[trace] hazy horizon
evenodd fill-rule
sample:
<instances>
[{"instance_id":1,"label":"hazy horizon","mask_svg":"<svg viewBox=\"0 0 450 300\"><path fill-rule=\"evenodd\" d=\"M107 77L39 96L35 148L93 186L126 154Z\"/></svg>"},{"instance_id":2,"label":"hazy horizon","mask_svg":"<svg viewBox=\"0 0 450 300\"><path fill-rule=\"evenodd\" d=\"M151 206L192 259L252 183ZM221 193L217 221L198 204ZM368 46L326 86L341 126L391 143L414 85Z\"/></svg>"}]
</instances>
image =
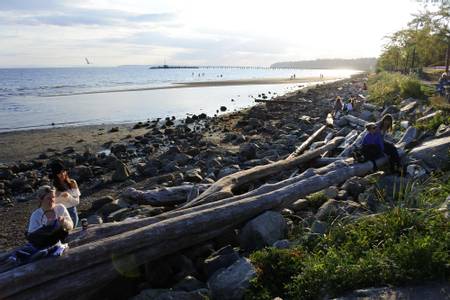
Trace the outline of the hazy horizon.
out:
<instances>
[{"instance_id":1,"label":"hazy horizon","mask_svg":"<svg viewBox=\"0 0 450 300\"><path fill-rule=\"evenodd\" d=\"M380 54L386 35L405 27L412 14L418 11L421 4L411 0L387 1L368 1L354 0L340 1L324 0L303 2L283 0L276 3L257 1L216 1L198 0L194 3L180 0L156 0L152 1L128 0L74 0L18 0L0 2L0 37L2 44L0 51L0 68L33 67L85 67L85 56L91 61L94 67L131 65L160 65L164 63L175 65L269 66L275 62L323 59L346 59L376 57Z\"/></svg>"}]
</instances>

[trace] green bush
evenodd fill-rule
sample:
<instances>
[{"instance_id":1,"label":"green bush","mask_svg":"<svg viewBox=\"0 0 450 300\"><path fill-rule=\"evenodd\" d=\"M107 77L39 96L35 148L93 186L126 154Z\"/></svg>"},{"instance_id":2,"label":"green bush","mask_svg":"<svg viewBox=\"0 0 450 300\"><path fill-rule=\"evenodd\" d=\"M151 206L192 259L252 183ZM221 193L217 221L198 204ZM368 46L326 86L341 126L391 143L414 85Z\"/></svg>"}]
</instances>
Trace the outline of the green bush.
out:
<instances>
[{"instance_id":1,"label":"green bush","mask_svg":"<svg viewBox=\"0 0 450 300\"><path fill-rule=\"evenodd\" d=\"M445 112L444 113L438 114L436 115L432 118L426 121L424 121L418 124L416 124L417 128L423 130L428 130L435 131L441 124L450 125L450 114L449 114Z\"/></svg>"},{"instance_id":2,"label":"green bush","mask_svg":"<svg viewBox=\"0 0 450 300\"><path fill-rule=\"evenodd\" d=\"M368 82L369 99L379 105L386 105L397 104L400 99L411 97L419 99L425 98L424 92L426 89L417 78L411 75L409 76L398 73L380 72L380 73L370 76Z\"/></svg>"},{"instance_id":3,"label":"green bush","mask_svg":"<svg viewBox=\"0 0 450 300\"><path fill-rule=\"evenodd\" d=\"M257 276L251 283L246 299L272 299L277 296L287 299L316 299L324 297L335 297L353 289L390 284L402 284L421 280L449 278L450 272L450 224L444 216L434 210L415 212L400 208L396 208L387 213L362 219L357 222L334 228L326 235L317 239L315 243L298 246L294 249L284 250L269 248L253 253L251 259L257 270Z\"/></svg>"}]
</instances>

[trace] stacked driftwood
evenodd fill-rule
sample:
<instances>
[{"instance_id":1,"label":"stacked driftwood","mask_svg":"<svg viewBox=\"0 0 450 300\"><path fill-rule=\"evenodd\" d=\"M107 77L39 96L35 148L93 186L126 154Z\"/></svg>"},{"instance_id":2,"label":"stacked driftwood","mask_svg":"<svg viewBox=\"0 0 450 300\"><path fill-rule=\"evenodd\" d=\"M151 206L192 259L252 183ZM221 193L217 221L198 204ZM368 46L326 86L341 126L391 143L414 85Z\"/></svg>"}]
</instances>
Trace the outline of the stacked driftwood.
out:
<instances>
[{"instance_id":1,"label":"stacked driftwood","mask_svg":"<svg viewBox=\"0 0 450 300\"><path fill-rule=\"evenodd\" d=\"M294 152L285 159L265 165L258 166L229 175L208 186L183 186L145 192L129 189L125 191L122 196L136 198L151 203L179 205L177 209L152 217L115 223L109 223L91 227L84 231L75 231L69 238L70 249L62 257L44 259L8 270L0 273L0 299L57 299L97 289L119 276L117 265L133 267L159 258L219 236L228 229L235 228L265 211L282 208L307 195L333 185L339 184L354 176L362 176L371 172L374 168L371 162L355 163L347 156L362 134L352 131L346 137L327 135L317 148L307 150L324 132L326 127L322 126ZM236 193L251 183L277 174L282 171L299 168L314 161L325 166L317 168L310 168L300 174L276 183L262 185L255 189L240 194ZM346 116L348 122L364 125L365 121L351 116ZM339 147L344 148L339 156L329 157ZM403 140L402 146L414 139L413 134ZM378 166L385 164L388 160L384 157L377 161ZM136 265L128 265L130 261L136 262Z\"/></svg>"}]
</instances>

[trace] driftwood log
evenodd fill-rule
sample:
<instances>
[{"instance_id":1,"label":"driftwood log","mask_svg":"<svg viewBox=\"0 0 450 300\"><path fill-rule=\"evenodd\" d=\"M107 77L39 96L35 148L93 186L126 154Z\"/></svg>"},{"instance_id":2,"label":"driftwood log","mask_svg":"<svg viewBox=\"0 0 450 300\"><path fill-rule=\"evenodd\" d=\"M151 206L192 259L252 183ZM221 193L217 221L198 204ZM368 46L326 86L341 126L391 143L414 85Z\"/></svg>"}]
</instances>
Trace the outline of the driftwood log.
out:
<instances>
[{"instance_id":1,"label":"driftwood log","mask_svg":"<svg viewBox=\"0 0 450 300\"><path fill-rule=\"evenodd\" d=\"M255 180L269 176L291 168L295 167L319 157L325 152L333 149L342 142L343 138L341 137L336 137L327 144L321 147L303 154L297 157L293 157L282 160L266 165L254 167L250 169L237 172L222 178L213 184L203 193L198 197L185 205L184 207L194 206L213 201L233 196L233 190L240 186Z\"/></svg>"},{"instance_id":2,"label":"driftwood log","mask_svg":"<svg viewBox=\"0 0 450 300\"><path fill-rule=\"evenodd\" d=\"M301 174L291 178L275 183L262 185L262 186L247 193L197 206L170 211L156 216L135 220L124 221L119 223L106 223L91 227L84 231L79 230L71 234L68 239L69 245L74 247L104 238L119 234L124 232L133 230L156 223L160 221L186 214L202 210L202 209L215 207L253 196L260 195L277 190L286 186L313 176L330 172L346 166L350 163L352 163L352 160L346 161L339 160L334 159L334 161L326 166L321 168L315 169L310 168Z\"/></svg>"},{"instance_id":3,"label":"driftwood log","mask_svg":"<svg viewBox=\"0 0 450 300\"><path fill-rule=\"evenodd\" d=\"M354 124L358 126L365 127L365 126L368 122L364 120L349 114L347 115L344 116L344 117L350 124Z\"/></svg>"},{"instance_id":4,"label":"driftwood log","mask_svg":"<svg viewBox=\"0 0 450 300\"><path fill-rule=\"evenodd\" d=\"M150 190L142 191L131 188L126 189L121 195L126 198L136 201L141 204L146 204L158 207L161 206L170 206L182 204L187 202L189 195L192 193L193 189L198 189L198 192L201 193L207 189L211 184L199 184L197 185L185 185L177 186L173 187L161 188Z\"/></svg>"},{"instance_id":5,"label":"driftwood log","mask_svg":"<svg viewBox=\"0 0 450 300\"><path fill-rule=\"evenodd\" d=\"M323 125L306 140L291 154L288 157L288 159L292 159L298 156L304 152L311 144L314 140L318 138L318 136L327 128L325 127L327 126Z\"/></svg>"},{"instance_id":6,"label":"driftwood log","mask_svg":"<svg viewBox=\"0 0 450 300\"><path fill-rule=\"evenodd\" d=\"M218 228L240 223L258 215L264 211L287 205L302 197L332 185L341 183L353 176L362 176L372 171L373 166L371 162L359 164L347 165L322 175L316 175L271 192L243 199L216 207L203 209L199 211L179 216L128 232L80 246L72 249L65 255L61 257L41 260L0 274L0 298L19 297L21 293L29 289L39 289L39 285L50 282L79 271L86 270L85 275L89 277L89 269L96 265L110 261L112 257L127 255L138 251L143 248L154 246L169 240L175 240L183 237L192 236ZM378 159L376 165L380 166L387 162L387 157Z\"/></svg>"}]
</instances>

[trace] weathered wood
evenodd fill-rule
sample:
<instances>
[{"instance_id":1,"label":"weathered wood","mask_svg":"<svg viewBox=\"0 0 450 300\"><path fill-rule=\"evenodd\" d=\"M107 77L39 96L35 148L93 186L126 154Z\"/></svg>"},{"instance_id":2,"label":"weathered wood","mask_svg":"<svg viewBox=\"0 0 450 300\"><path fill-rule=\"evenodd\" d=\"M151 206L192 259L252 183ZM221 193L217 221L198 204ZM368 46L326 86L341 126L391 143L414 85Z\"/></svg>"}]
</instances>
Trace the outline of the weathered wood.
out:
<instances>
[{"instance_id":1,"label":"weathered wood","mask_svg":"<svg viewBox=\"0 0 450 300\"><path fill-rule=\"evenodd\" d=\"M356 130L352 130L352 131L348 133L345 137L345 138L344 142L340 145L339 144L338 148L345 149L349 147L354 141L357 137L358 135L358 131Z\"/></svg>"},{"instance_id":2,"label":"weathered wood","mask_svg":"<svg viewBox=\"0 0 450 300\"><path fill-rule=\"evenodd\" d=\"M315 132L305 141L291 154L288 157L288 159L292 159L298 156L304 152L311 144L326 128L326 127L327 126L323 125Z\"/></svg>"},{"instance_id":3,"label":"weathered wood","mask_svg":"<svg viewBox=\"0 0 450 300\"><path fill-rule=\"evenodd\" d=\"M402 137L396 145L397 147L402 148L406 148L412 143L416 140L417 134L417 130L415 127L409 126L405 132Z\"/></svg>"},{"instance_id":4,"label":"weathered wood","mask_svg":"<svg viewBox=\"0 0 450 300\"><path fill-rule=\"evenodd\" d=\"M348 114L343 117L349 122L349 123L354 124L358 126L365 127L365 126L368 122L362 119L361 119L349 114Z\"/></svg>"},{"instance_id":5,"label":"weathered wood","mask_svg":"<svg viewBox=\"0 0 450 300\"><path fill-rule=\"evenodd\" d=\"M72 249L65 255L61 257L41 260L34 263L22 266L10 271L0 274L0 298L7 298L27 289L32 288L74 272L91 267L109 260L113 256L121 256L135 252L142 248L156 245L169 239L173 240L209 230L243 222L265 211L281 206L288 205L299 198L332 185L341 183L353 176L362 176L372 171L373 167L371 161L360 164L349 165L323 175L316 175L272 192L244 199L216 207L184 215L121 234ZM377 165L380 166L387 162L387 157L377 160Z\"/></svg>"},{"instance_id":6,"label":"weathered wood","mask_svg":"<svg viewBox=\"0 0 450 300\"><path fill-rule=\"evenodd\" d=\"M344 158L350 156L350 155L354 149L360 145L361 145L363 139L366 134L367 131L365 130L361 132L351 145L344 149L338 156L339 157Z\"/></svg>"},{"instance_id":7,"label":"weathered wood","mask_svg":"<svg viewBox=\"0 0 450 300\"><path fill-rule=\"evenodd\" d=\"M182 215L202 210L203 209L215 207L253 196L259 195L273 191L315 175L324 174L350 164L346 161L344 162L335 160L327 166L317 169L308 169L301 174L279 182L271 184L265 184L247 193L231 197L197 206L170 211L156 216L135 220L124 221L117 223L106 223L90 227L84 231L79 230L71 234L68 238L69 245L73 248L87 243L115 235L128 231L134 230L139 228Z\"/></svg>"},{"instance_id":8,"label":"weathered wood","mask_svg":"<svg viewBox=\"0 0 450 300\"><path fill-rule=\"evenodd\" d=\"M381 109L379 106L369 103L365 102L366 103L363 103L362 107L365 109L372 111L377 111Z\"/></svg>"},{"instance_id":9,"label":"weathered wood","mask_svg":"<svg viewBox=\"0 0 450 300\"><path fill-rule=\"evenodd\" d=\"M41 285L20 292L7 298L9 299L60 299L64 297L80 296L85 292L99 289L116 278L122 276L124 272L137 269L139 266L167 255L175 253L183 249L205 242L218 236L231 227L225 227L220 229L185 237L175 240L168 240L153 246L141 249L133 253L122 256L114 256L106 262L56 279L50 282L46 282Z\"/></svg>"},{"instance_id":10,"label":"weathered wood","mask_svg":"<svg viewBox=\"0 0 450 300\"><path fill-rule=\"evenodd\" d=\"M146 204L158 207L161 206L171 206L186 203L189 195L193 189L197 188L200 193L206 190L211 184L199 184L197 185L184 185L143 191L134 189L135 188L129 188L122 192L121 196L132 200L137 201L141 204Z\"/></svg>"},{"instance_id":11,"label":"weathered wood","mask_svg":"<svg viewBox=\"0 0 450 300\"><path fill-rule=\"evenodd\" d=\"M333 149L344 139L341 137L336 137L329 143L312 151L307 152L297 157L289 158L265 165L257 166L247 170L240 171L224 177L220 179L198 197L185 205L184 207L196 206L210 201L214 201L233 196L233 190L238 187L249 182L271 175L302 164L318 157L325 152Z\"/></svg>"}]
</instances>

